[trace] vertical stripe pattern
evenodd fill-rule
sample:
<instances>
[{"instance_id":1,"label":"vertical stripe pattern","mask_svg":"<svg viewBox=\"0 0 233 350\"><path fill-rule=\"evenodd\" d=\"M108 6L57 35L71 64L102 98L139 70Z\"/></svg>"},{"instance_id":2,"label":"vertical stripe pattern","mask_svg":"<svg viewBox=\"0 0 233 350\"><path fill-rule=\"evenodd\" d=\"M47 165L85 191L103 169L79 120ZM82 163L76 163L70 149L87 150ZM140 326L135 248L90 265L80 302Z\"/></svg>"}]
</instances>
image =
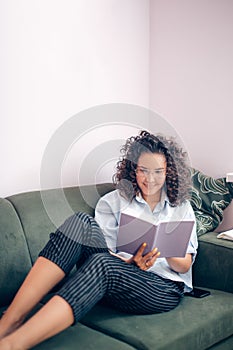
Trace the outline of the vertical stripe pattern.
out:
<instances>
[{"instance_id":1,"label":"vertical stripe pattern","mask_svg":"<svg viewBox=\"0 0 233 350\"><path fill-rule=\"evenodd\" d=\"M183 296L184 284L165 279L151 272L143 271L136 266L125 262L109 253L101 230L93 218L87 214L81 213L77 213L68 219L56 232L50 235L50 240L39 255L47 258L55 263L68 274L74 265L76 264L78 268L76 272L66 280L62 287L57 293L69 303L72 308L76 322L82 318L97 302L103 299L113 307L125 312L136 314L146 314L164 312L168 311L177 306Z\"/></svg>"}]
</instances>

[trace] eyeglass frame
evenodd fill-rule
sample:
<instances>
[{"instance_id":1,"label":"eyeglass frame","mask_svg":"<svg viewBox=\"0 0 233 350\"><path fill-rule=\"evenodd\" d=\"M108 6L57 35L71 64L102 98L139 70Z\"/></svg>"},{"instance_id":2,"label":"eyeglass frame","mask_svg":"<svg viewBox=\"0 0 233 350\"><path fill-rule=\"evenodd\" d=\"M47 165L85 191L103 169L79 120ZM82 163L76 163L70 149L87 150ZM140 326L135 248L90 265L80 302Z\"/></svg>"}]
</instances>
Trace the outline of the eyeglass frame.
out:
<instances>
[{"instance_id":1,"label":"eyeglass frame","mask_svg":"<svg viewBox=\"0 0 233 350\"><path fill-rule=\"evenodd\" d=\"M151 173L154 178L163 179L166 175L166 170L165 168L161 169L150 170L150 169L138 166L135 170L136 175L138 175L140 177L148 177ZM139 173L140 172L142 173Z\"/></svg>"}]
</instances>

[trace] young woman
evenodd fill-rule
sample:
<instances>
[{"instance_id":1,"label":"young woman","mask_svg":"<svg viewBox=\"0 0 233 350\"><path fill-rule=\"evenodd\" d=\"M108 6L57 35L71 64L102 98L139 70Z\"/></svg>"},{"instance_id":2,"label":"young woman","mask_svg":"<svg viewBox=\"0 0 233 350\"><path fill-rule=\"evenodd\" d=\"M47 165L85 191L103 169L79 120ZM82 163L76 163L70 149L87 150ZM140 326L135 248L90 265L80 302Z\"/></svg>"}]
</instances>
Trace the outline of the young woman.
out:
<instances>
[{"instance_id":1,"label":"young woman","mask_svg":"<svg viewBox=\"0 0 233 350\"><path fill-rule=\"evenodd\" d=\"M173 139L168 139L160 135L156 136L144 130L138 136L129 138L122 149L122 158L118 163L114 179L117 189L103 196L96 205L95 219L84 213L78 213L69 218L65 222L50 238L6 312L0 321L0 350L28 349L79 321L98 301L103 300L113 307L125 312L137 314L148 314L169 311L178 305L185 292L192 289L191 267L196 255L197 239L194 226L185 258L159 258L160 253L156 248L144 255L145 243L140 247L134 256L115 250L120 217L121 212L130 212L136 216L153 218L155 223L165 219L170 220L196 219L188 200L190 187L190 176L186 154ZM56 285L66 276L68 276L59 291L32 317L24 323L25 317L42 298ZM77 264L77 271L69 277L69 271Z\"/></svg>"}]
</instances>

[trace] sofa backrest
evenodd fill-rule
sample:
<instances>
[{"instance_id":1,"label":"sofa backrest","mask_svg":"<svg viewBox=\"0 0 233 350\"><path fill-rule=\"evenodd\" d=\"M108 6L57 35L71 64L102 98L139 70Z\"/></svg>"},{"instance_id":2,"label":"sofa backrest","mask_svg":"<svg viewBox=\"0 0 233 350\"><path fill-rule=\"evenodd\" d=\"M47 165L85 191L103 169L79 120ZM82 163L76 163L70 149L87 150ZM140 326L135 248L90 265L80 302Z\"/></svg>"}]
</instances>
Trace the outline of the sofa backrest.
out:
<instances>
[{"instance_id":1,"label":"sofa backrest","mask_svg":"<svg viewBox=\"0 0 233 350\"><path fill-rule=\"evenodd\" d=\"M62 224L67 217L75 212L82 211L94 215L94 209L99 198L106 193L114 189L113 184L100 184L94 185L49 190L36 191L14 195L0 201L0 299L0 306L8 304L20 286L23 280L37 257L39 252L48 240L50 233L55 231L58 226Z\"/></svg>"},{"instance_id":2,"label":"sofa backrest","mask_svg":"<svg viewBox=\"0 0 233 350\"><path fill-rule=\"evenodd\" d=\"M0 306L7 305L16 292L19 286L22 282L31 266L31 261L27 243L21 223L17 213L12 204L6 199L0 199Z\"/></svg>"}]
</instances>

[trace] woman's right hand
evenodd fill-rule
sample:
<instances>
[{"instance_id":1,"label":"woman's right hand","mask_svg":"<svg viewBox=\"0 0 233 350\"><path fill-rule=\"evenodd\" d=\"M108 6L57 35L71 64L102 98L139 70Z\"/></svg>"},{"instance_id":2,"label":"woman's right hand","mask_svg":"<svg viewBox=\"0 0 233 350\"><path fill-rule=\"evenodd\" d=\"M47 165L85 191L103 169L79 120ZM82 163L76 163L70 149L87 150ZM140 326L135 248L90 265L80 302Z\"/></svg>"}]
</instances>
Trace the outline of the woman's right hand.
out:
<instances>
[{"instance_id":1,"label":"woman's right hand","mask_svg":"<svg viewBox=\"0 0 233 350\"><path fill-rule=\"evenodd\" d=\"M143 270L147 270L151 267L152 267L155 262L159 256L160 254L160 252L158 252L157 248L155 248L147 254L143 255L146 245L144 242L138 250L136 254L126 261L128 263L132 264L132 263L139 267L139 268Z\"/></svg>"}]
</instances>

